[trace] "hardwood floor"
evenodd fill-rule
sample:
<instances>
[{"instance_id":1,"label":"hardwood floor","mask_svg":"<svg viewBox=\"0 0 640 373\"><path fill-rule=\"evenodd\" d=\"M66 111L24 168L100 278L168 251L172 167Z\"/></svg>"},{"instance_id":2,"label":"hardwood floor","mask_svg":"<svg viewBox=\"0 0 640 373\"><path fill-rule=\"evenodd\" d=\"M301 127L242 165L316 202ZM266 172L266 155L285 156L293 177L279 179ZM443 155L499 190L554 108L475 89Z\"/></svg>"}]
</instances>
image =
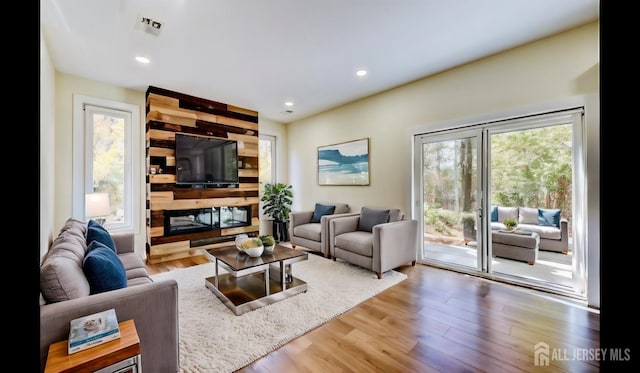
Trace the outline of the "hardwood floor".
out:
<instances>
[{"instance_id":1,"label":"hardwood floor","mask_svg":"<svg viewBox=\"0 0 640 373\"><path fill-rule=\"evenodd\" d=\"M239 372L509 372L543 371L548 372L596 372L600 370L600 361L588 360L594 350L600 348L600 313L554 296L428 266L417 264L396 269L408 275L407 279L317 328L297 338L244 368ZM207 258L203 256L146 266L152 274L209 262ZM548 344L548 366L536 366L534 359L534 346L540 342ZM537 350L545 354L543 346Z\"/></svg>"}]
</instances>

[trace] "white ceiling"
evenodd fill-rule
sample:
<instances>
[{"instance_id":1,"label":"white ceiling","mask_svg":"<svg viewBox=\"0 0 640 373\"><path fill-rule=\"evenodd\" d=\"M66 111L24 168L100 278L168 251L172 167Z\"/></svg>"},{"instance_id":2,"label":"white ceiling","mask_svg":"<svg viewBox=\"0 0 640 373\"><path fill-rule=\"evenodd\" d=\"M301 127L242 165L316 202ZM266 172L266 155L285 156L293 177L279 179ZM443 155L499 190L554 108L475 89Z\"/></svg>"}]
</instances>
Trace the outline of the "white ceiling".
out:
<instances>
[{"instance_id":1,"label":"white ceiling","mask_svg":"<svg viewBox=\"0 0 640 373\"><path fill-rule=\"evenodd\" d=\"M258 111L261 117L288 123L459 65L599 19L599 0L214 0L41 0L41 28L56 70L73 75L141 91L154 86ZM161 22L160 32L150 32L140 21L144 17ZM133 59L139 55L151 58L149 65L142 65ZM354 73L362 67L370 71L365 78L357 78ZM295 103L291 108L284 105L287 99Z\"/></svg>"}]
</instances>

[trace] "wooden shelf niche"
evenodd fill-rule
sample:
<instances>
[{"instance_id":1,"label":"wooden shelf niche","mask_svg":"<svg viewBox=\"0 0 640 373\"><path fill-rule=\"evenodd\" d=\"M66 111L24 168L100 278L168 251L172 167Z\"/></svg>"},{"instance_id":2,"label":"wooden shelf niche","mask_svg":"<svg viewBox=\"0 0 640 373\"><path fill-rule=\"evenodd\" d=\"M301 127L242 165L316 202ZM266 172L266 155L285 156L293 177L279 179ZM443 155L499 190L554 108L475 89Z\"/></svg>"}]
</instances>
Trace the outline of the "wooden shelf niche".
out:
<instances>
[{"instance_id":1,"label":"wooden shelf niche","mask_svg":"<svg viewBox=\"0 0 640 373\"><path fill-rule=\"evenodd\" d=\"M202 254L202 250L224 246L232 242L237 234L244 233L256 237L259 233L259 175L258 152L259 134L258 113L251 110L150 86L146 92L146 122L147 214L147 257L150 264ZM176 186L175 133L184 133L238 140L239 184L237 188L185 188ZM202 232L166 235L164 231L165 210L187 210L214 207L234 207L250 207L252 217L250 226L218 229Z\"/></svg>"}]
</instances>

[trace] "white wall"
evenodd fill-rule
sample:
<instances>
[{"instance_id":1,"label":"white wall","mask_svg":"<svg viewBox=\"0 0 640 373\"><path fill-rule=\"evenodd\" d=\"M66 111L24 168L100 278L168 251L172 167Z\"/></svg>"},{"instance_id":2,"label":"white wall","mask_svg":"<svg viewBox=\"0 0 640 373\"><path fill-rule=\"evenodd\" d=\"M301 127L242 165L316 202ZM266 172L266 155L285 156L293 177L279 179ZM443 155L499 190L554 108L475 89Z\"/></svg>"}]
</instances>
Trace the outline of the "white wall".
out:
<instances>
[{"instance_id":1,"label":"white wall","mask_svg":"<svg viewBox=\"0 0 640 373\"><path fill-rule=\"evenodd\" d=\"M411 161L408 149L411 143L411 131L417 127L427 130L444 122L481 116L491 117L492 113L501 113L576 96L597 94L599 90L599 21L452 69L288 125L289 147L289 179L294 191L294 209L311 209L316 200L330 200L349 203L354 211L365 205L396 206L409 213L411 205ZM317 182L317 147L366 137L370 138L370 186L319 186ZM600 247L598 242L589 247L589 304L599 308L599 260L591 260ZM599 126L599 121L587 123L592 127L588 133L598 133L592 126Z\"/></svg>"},{"instance_id":2,"label":"white wall","mask_svg":"<svg viewBox=\"0 0 640 373\"><path fill-rule=\"evenodd\" d=\"M54 159L51 155L55 153L55 143L54 139L55 123L55 73L48 50L41 32L40 37L40 132L40 204L39 208L40 230L40 259L42 259L59 228L55 229L54 218L55 185L54 178L56 170L56 164Z\"/></svg>"}]
</instances>

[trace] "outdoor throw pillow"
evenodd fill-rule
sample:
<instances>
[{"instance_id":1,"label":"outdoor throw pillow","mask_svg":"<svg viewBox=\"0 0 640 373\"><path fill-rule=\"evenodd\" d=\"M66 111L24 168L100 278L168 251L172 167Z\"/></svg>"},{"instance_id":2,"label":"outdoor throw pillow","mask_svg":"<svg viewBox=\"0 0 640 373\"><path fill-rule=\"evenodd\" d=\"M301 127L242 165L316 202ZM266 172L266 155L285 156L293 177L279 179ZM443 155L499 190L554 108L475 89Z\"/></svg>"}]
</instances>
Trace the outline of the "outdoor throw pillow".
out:
<instances>
[{"instance_id":1,"label":"outdoor throw pillow","mask_svg":"<svg viewBox=\"0 0 640 373\"><path fill-rule=\"evenodd\" d=\"M325 205L316 203L315 205L314 212L310 221L312 223L319 223L321 219L322 216L327 215L331 215L333 214L335 210L335 206L333 205Z\"/></svg>"},{"instance_id":2,"label":"outdoor throw pillow","mask_svg":"<svg viewBox=\"0 0 640 373\"><path fill-rule=\"evenodd\" d=\"M113 250L100 242L94 240L89 245L87 254L83 261L83 271L89 283L90 289L90 294L94 294L127 287L127 280L125 268L121 260Z\"/></svg>"},{"instance_id":3,"label":"outdoor throw pillow","mask_svg":"<svg viewBox=\"0 0 640 373\"><path fill-rule=\"evenodd\" d=\"M499 206L498 209L498 221L500 222L504 222L504 220L508 218L512 218L518 221L518 207L507 207Z\"/></svg>"},{"instance_id":4,"label":"outdoor throw pillow","mask_svg":"<svg viewBox=\"0 0 640 373\"><path fill-rule=\"evenodd\" d=\"M497 222L498 220L498 207L497 205L493 205L491 209L491 221L493 222Z\"/></svg>"},{"instance_id":5,"label":"outdoor throw pillow","mask_svg":"<svg viewBox=\"0 0 640 373\"><path fill-rule=\"evenodd\" d=\"M385 210L381 209L375 209L364 207L362 207L359 220L358 226L357 230L363 231L372 232L372 229L375 225L389 222L389 218L390 210L388 209Z\"/></svg>"},{"instance_id":6,"label":"outdoor throw pillow","mask_svg":"<svg viewBox=\"0 0 640 373\"><path fill-rule=\"evenodd\" d=\"M86 242L89 246L93 240L97 241L103 244L109 248L115 253L118 253L114 242L109 232L102 226L94 220L89 220L87 232L86 237Z\"/></svg>"},{"instance_id":7,"label":"outdoor throw pillow","mask_svg":"<svg viewBox=\"0 0 640 373\"><path fill-rule=\"evenodd\" d=\"M561 209L546 209L538 208L538 221L539 225L546 226L551 226L560 227Z\"/></svg>"},{"instance_id":8,"label":"outdoor throw pillow","mask_svg":"<svg viewBox=\"0 0 640 373\"><path fill-rule=\"evenodd\" d=\"M519 219L518 223L521 224L528 224L537 225L539 221L539 212L537 208L519 207Z\"/></svg>"}]
</instances>

